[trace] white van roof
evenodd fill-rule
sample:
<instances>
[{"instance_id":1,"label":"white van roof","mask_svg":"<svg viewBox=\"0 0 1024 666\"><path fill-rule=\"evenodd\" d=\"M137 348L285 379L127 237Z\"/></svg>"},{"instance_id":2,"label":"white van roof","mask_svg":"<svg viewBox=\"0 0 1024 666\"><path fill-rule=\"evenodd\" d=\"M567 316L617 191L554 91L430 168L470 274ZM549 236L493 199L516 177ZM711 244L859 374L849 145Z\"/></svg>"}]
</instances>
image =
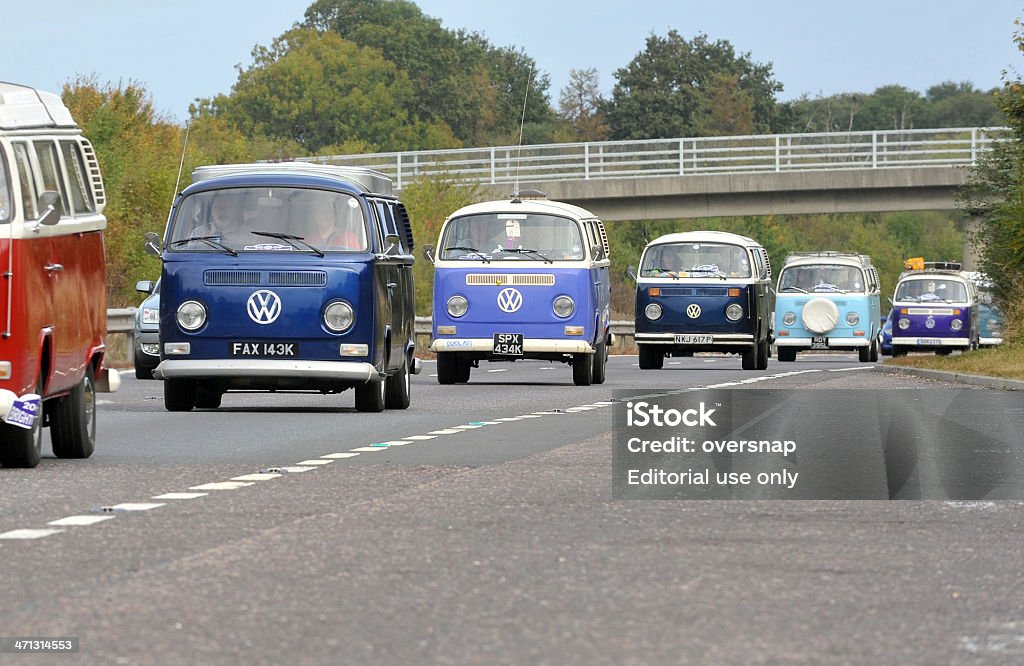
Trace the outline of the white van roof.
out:
<instances>
[{"instance_id":1,"label":"white van roof","mask_svg":"<svg viewBox=\"0 0 1024 666\"><path fill-rule=\"evenodd\" d=\"M14 130L36 128L74 128L78 127L64 103L58 95L17 84L0 82L0 130Z\"/></svg>"},{"instance_id":2,"label":"white van roof","mask_svg":"<svg viewBox=\"0 0 1024 666\"><path fill-rule=\"evenodd\" d=\"M671 233L659 237L650 242L649 245L671 243L714 242L732 244L747 247L762 247L759 243L751 238L727 232L715 231L693 231L689 232Z\"/></svg>"},{"instance_id":3,"label":"white van roof","mask_svg":"<svg viewBox=\"0 0 1024 666\"><path fill-rule=\"evenodd\" d=\"M588 220L597 219L596 215L590 211L569 203L541 198L529 198L524 197L493 200L467 205L449 214L448 219L470 215L497 213L513 213L517 212L560 216L564 216L580 220Z\"/></svg>"},{"instance_id":4,"label":"white van roof","mask_svg":"<svg viewBox=\"0 0 1024 666\"><path fill-rule=\"evenodd\" d=\"M193 183L214 178L247 174L271 174L308 175L340 179L358 186L368 193L392 196L392 181L386 174L367 168L318 164L303 162L260 162L250 163L199 166L193 171L192 178Z\"/></svg>"}]
</instances>

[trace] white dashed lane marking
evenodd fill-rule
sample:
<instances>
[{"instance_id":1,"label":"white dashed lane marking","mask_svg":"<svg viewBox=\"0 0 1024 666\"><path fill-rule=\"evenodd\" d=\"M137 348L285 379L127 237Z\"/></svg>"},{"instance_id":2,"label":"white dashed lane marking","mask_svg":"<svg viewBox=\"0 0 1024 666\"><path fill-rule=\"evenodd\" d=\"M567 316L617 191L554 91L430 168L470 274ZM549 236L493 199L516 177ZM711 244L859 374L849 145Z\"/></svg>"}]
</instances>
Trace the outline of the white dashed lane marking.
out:
<instances>
[{"instance_id":1,"label":"white dashed lane marking","mask_svg":"<svg viewBox=\"0 0 1024 666\"><path fill-rule=\"evenodd\" d=\"M171 492L169 493L165 493L157 496L153 496L152 499L177 500L182 500L195 499L209 495L208 493L198 492L193 493L179 492Z\"/></svg>"},{"instance_id":2,"label":"white dashed lane marking","mask_svg":"<svg viewBox=\"0 0 1024 666\"><path fill-rule=\"evenodd\" d=\"M8 532L0 533L0 539L36 539L63 532L65 530L57 529L17 529Z\"/></svg>"},{"instance_id":3,"label":"white dashed lane marking","mask_svg":"<svg viewBox=\"0 0 1024 666\"><path fill-rule=\"evenodd\" d=\"M87 515L75 515L48 522L47 525L60 526L85 526L113 519L115 516Z\"/></svg>"},{"instance_id":4,"label":"white dashed lane marking","mask_svg":"<svg viewBox=\"0 0 1024 666\"><path fill-rule=\"evenodd\" d=\"M253 482L227 481L223 482L214 482L190 487L191 490L235 490L244 487L254 485Z\"/></svg>"},{"instance_id":5,"label":"white dashed lane marking","mask_svg":"<svg viewBox=\"0 0 1024 666\"><path fill-rule=\"evenodd\" d=\"M334 462L330 459L309 459L307 460L301 461L295 464L297 465L310 466L319 466L331 464Z\"/></svg>"},{"instance_id":6,"label":"white dashed lane marking","mask_svg":"<svg viewBox=\"0 0 1024 666\"><path fill-rule=\"evenodd\" d=\"M369 446L365 447L361 447L350 450L353 452L373 452L385 450L390 447L384 446Z\"/></svg>"},{"instance_id":7,"label":"white dashed lane marking","mask_svg":"<svg viewBox=\"0 0 1024 666\"><path fill-rule=\"evenodd\" d=\"M276 478L280 478L283 474L275 473L255 473L251 474L243 475L231 478L232 481L262 481Z\"/></svg>"},{"instance_id":8,"label":"white dashed lane marking","mask_svg":"<svg viewBox=\"0 0 1024 666\"><path fill-rule=\"evenodd\" d=\"M344 459L358 456L360 453L352 452L340 452L328 454L320 457L327 459Z\"/></svg>"},{"instance_id":9,"label":"white dashed lane marking","mask_svg":"<svg viewBox=\"0 0 1024 666\"><path fill-rule=\"evenodd\" d=\"M113 510L130 511L146 511L165 506L163 503L121 503L109 507Z\"/></svg>"}]
</instances>

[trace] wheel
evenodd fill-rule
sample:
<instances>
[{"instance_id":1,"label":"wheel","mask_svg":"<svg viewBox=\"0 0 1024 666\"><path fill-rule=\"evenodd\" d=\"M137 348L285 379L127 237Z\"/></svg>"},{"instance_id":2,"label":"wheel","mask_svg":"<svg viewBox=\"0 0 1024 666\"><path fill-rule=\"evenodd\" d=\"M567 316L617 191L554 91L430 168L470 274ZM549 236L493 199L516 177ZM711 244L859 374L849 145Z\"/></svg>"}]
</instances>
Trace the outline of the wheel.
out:
<instances>
[{"instance_id":1,"label":"wheel","mask_svg":"<svg viewBox=\"0 0 1024 666\"><path fill-rule=\"evenodd\" d=\"M215 409L220 407L223 394L219 387L215 384L206 384L200 383L196 385L195 400L195 407L207 409Z\"/></svg>"},{"instance_id":2,"label":"wheel","mask_svg":"<svg viewBox=\"0 0 1024 666\"><path fill-rule=\"evenodd\" d=\"M44 416L44 403L40 400L38 413L31 429L25 429L9 424L0 422L0 463L5 467L35 468L40 461L42 446L42 432ZM42 379L37 381L36 393L42 396Z\"/></svg>"},{"instance_id":3,"label":"wheel","mask_svg":"<svg viewBox=\"0 0 1024 666\"><path fill-rule=\"evenodd\" d=\"M893 346L892 349L892 357L896 358L898 357L902 357L907 355L907 351L905 348Z\"/></svg>"},{"instance_id":4,"label":"wheel","mask_svg":"<svg viewBox=\"0 0 1024 666\"><path fill-rule=\"evenodd\" d=\"M942 349L940 350L936 350L936 355L943 356L947 356L951 355L953 350L951 349Z\"/></svg>"},{"instance_id":5,"label":"wheel","mask_svg":"<svg viewBox=\"0 0 1024 666\"><path fill-rule=\"evenodd\" d=\"M871 358L872 351L873 345L870 345L866 347L858 347L858 358L859 362L864 363L870 362Z\"/></svg>"},{"instance_id":6,"label":"wheel","mask_svg":"<svg viewBox=\"0 0 1024 666\"><path fill-rule=\"evenodd\" d=\"M664 353L657 346L639 345L639 366L641 370L652 369L662 369L664 362Z\"/></svg>"},{"instance_id":7,"label":"wheel","mask_svg":"<svg viewBox=\"0 0 1024 666\"><path fill-rule=\"evenodd\" d=\"M154 379L153 374L154 367L150 365L148 358L138 352L134 352L134 372L137 379L143 379L150 380Z\"/></svg>"},{"instance_id":8,"label":"wheel","mask_svg":"<svg viewBox=\"0 0 1024 666\"><path fill-rule=\"evenodd\" d=\"M407 409L410 403L411 385L410 361L407 356L400 370L387 378L386 382L385 407L388 409Z\"/></svg>"},{"instance_id":9,"label":"wheel","mask_svg":"<svg viewBox=\"0 0 1024 666\"><path fill-rule=\"evenodd\" d=\"M164 390L164 398L165 410L173 412L185 412L190 411L196 406L197 396L196 384L194 380L182 379L166 379L163 386Z\"/></svg>"},{"instance_id":10,"label":"wheel","mask_svg":"<svg viewBox=\"0 0 1024 666\"><path fill-rule=\"evenodd\" d=\"M54 454L59 458L88 458L94 452L96 432L96 394L92 368L88 368L82 380L73 390L71 394L55 401L50 415L51 439Z\"/></svg>"},{"instance_id":11,"label":"wheel","mask_svg":"<svg viewBox=\"0 0 1024 666\"><path fill-rule=\"evenodd\" d=\"M573 381L576 386L588 386L592 384L593 378L593 366L594 362L590 354L574 354L572 358L572 363Z\"/></svg>"},{"instance_id":12,"label":"wheel","mask_svg":"<svg viewBox=\"0 0 1024 666\"><path fill-rule=\"evenodd\" d=\"M767 338L757 344L756 370L765 370L768 366L768 360L770 352L770 344Z\"/></svg>"},{"instance_id":13,"label":"wheel","mask_svg":"<svg viewBox=\"0 0 1024 666\"><path fill-rule=\"evenodd\" d=\"M458 372L458 360L456 354L450 353L437 353L437 373L438 383L442 385L448 385L456 383Z\"/></svg>"},{"instance_id":14,"label":"wheel","mask_svg":"<svg viewBox=\"0 0 1024 666\"><path fill-rule=\"evenodd\" d=\"M380 412L384 410L385 406L385 394L386 380L383 379L379 381L366 383L356 386L355 393L355 406L358 412Z\"/></svg>"},{"instance_id":15,"label":"wheel","mask_svg":"<svg viewBox=\"0 0 1024 666\"><path fill-rule=\"evenodd\" d=\"M787 347L777 347L777 357L780 362L794 362L797 355L797 351L795 348Z\"/></svg>"},{"instance_id":16,"label":"wheel","mask_svg":"<svg viewBox=\"0 0 1024 666\"><path fill-rule=\"evenodd\" d=\"M608 355L607 343L603 341L597 345L593 358L592 382L595 384L604 384L606 377L606 367Z\"/></svg>"},{"instance_id":17,"label":"wheel","mask_svg":"<svg viewBox=\"0 0 1024 666\"><path fill-rule=\"evenodd\" d=\"M759 353L757 344L756 344L748 348L743 349L741 353L742 363L742 370L753 370L757 369L757 365Z\"/></svg>"},{"instance_id":18,"label":"wheel","mask_svg":"<svg viewBox=\"0 0 1024 666\"><path fill-rule=\"evenodd\" d=\"M468 383L471 374L472 366L472 362L467 359L461 359L457 365L456 374L456 383Z\"/></svg>"},{"instance_id":19,"label":"wheel","mask_svg":"<svg viewBox=\"0 0 1024 666\"><path fill-rule=\"evenodd\" d=\"M879 339L875 338L871 347L871 350L869 362L877 362L879 359L881 343Z\"/></svg>"}]
</instances>

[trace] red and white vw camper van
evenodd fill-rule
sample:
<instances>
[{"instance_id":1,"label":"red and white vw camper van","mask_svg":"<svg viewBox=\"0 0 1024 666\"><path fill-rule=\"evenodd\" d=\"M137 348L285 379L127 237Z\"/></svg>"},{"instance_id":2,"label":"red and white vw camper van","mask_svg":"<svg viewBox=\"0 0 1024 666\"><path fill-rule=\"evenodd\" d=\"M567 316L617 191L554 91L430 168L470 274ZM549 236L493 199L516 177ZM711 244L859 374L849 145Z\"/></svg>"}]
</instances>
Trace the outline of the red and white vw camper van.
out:
<instances>
[{"instance_id":1,"label":"red and white vw camper van","mask_svg":"<svg viewBox=\"0 0 1024 666\"><path fill-rule=\"evenodd\" d=\"M0 81L0 327L0 464L9 467L34 467L40 460L43 426L50 426L53 453L60 458L87 458L94 450L96 429L96 392L116 390L120 382L116 371L104 368L106 317L104 242L103 238L105 194L95 153L58 95Z\"/></svg>"}]
</instances>

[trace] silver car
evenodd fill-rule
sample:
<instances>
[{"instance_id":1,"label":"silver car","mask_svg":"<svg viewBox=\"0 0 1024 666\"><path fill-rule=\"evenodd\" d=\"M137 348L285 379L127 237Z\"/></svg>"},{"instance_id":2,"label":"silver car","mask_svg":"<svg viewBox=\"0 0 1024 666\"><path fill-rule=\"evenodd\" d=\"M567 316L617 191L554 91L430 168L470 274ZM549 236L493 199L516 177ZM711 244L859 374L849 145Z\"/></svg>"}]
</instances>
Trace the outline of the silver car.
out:
<instances>
[{"instance_id":1,"label":"silver car","mask_svg":"<svg viewBox=\"0 0 1024 666\"><path fill-rule=\"evenodd\" d=\"M159 298L160 281L143 280L136 283L136 290L150 295L140 304L135 314L134 331L134 365L136 377L140 379L154 379L153 371L159 363Z\"/></svg>"}]
</instances>

